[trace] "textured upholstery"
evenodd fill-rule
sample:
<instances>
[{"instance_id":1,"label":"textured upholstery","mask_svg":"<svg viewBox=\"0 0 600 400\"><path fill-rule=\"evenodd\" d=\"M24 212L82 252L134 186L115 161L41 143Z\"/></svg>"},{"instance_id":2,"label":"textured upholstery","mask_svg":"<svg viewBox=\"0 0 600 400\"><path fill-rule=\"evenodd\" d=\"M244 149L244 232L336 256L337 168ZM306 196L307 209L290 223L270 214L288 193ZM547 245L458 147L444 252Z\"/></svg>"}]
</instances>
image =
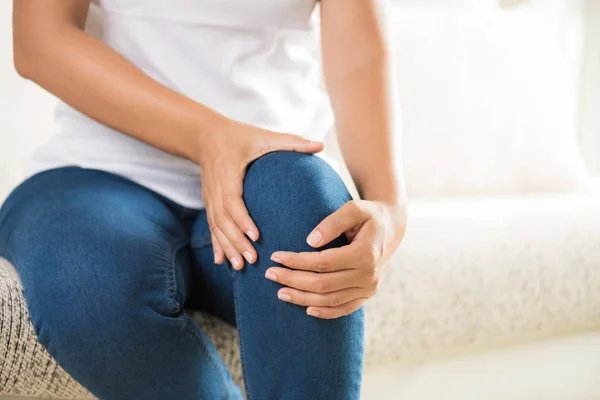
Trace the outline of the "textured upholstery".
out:
<instances>
[{"instance_id":1,"label":"textured upholstery","mask_svg":"<svg viewBox=\"0 0 600 400\"><path fill-rule=\"evenodd\" d=\"M410 363L485 348L534 340L544 337L600 327L600 196L585 194L486 199L480 198L411 202L408 234L388 271L379 294L368 302L365 368L381 367L390 362ZM17 275L7 262L0 262L0 394L14 394L84 400L90 396L60 368L37 342L26 309ZM197 315L197 319L217 346L237 381L242 381L235 329L207 315Z\"/></svg>"}]
</instances>

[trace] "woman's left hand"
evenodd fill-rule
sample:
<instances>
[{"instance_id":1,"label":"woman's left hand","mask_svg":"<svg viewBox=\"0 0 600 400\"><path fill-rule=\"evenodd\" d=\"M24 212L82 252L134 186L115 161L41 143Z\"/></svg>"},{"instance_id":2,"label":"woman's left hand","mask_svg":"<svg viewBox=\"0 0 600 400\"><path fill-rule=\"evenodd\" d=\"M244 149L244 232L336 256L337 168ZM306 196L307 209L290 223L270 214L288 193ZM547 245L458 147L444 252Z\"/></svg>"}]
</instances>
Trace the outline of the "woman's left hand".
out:
<instances>
[{"instance_id":1,"label":"woman's left hand","mask_svg":"<svg viewBox=\"0 0 600 400\"><path fill-rule=\"evenodd\" d=\"M327 319L337 318L354 312L378 291L381 279L390 257L394 254L403 239L406 226L406 203L392 204L375 201L358 200L348 202L335 212L328 216L310 233L307 239L308 244L315 248L321 247L345 233L350 245L313 252L294 252L278 251L272 254L271 260L288 267L270 267L266 272L265 277L286 286L278 290L278 299L307 307L307 315Z\"/></svg>"}]
</instances>

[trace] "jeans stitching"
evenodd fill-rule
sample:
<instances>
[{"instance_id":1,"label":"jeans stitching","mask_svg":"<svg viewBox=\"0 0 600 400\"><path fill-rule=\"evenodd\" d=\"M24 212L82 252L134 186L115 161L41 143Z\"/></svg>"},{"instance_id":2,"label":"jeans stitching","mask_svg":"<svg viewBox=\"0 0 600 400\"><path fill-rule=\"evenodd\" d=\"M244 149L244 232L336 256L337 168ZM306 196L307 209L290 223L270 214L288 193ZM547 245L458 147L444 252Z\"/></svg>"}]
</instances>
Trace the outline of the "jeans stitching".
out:
<instances>
[{"instance_id":1,"label":"jeans stitching","mask_svg":"<svg viewBox=\"0 0 600 400\"><path fill-rule=\"evenodd\" d=\"M167 272L166 280L168 295L171 301L169 313L174 314L178 312L181 305L178 302L176 298L177 286L175 270L175 264L177 255L180 250L188 243L188 239L182 241L175 245L174 249L171 255L170 266Z\"/></svg>"},{"instance_id":2,"label":"jeans stitching","mask_svg":"<svg viewBox=\"0 0 600 400\"><path fill-rule=\"evenodd\" d=\"M231 270L231 274L233 279L234 287L234 303L236 319L238 329L238 333L240 350L240 361L242 366L242 370L244 381L244 385L246 390L247 400L251 400L252 396L251 391L249 385L248 376L245 362L244 347L242 329L242 325L240 319L240 315L238 305L238 287L237 280L234 273L234 270Z\"/></svg>"},{"instance_id":3,"label":"jeans stitching","mask_svg":"<svg viewBox=\"0 0 600 400\"><path fill-rule=\"evenodd\" d=\"M205 344L199 336L195 329L190 325L192 320L188 314L183 315L184 328L186 331L192 338L200 348L201 350L208 360L213 369L217 374L220 378L220 385L224 392L227 393L227 397L229 398L229 391L228 389L226 375L219 366L218 361L215 361L214 357L207 349Z\"/></svg>"},{"instance_id":4,"label":"jeans stitching","mask_svg":"<svg viewBox=\"0 0 600 400\"><path fill-rule=\"evenodd\" d=\"M227 381L221 368L219 368L218 361L215 361L214 356L210 354L205 344L194 329L190 324L191 317L187 314L184 314L183 318L185 331L191 336L193 340L199 347L208 360L213 369L220 378L220 385L229 398L229 393L227 385ZM171 264L167 276L167 283L168 293L172 301L170 313L174 314L179 311L180 305L176 299L177 286L175 270L175 265L177 254L189 241L187 238L174 246L171 258Z\"/></svg>"}]
</instances>

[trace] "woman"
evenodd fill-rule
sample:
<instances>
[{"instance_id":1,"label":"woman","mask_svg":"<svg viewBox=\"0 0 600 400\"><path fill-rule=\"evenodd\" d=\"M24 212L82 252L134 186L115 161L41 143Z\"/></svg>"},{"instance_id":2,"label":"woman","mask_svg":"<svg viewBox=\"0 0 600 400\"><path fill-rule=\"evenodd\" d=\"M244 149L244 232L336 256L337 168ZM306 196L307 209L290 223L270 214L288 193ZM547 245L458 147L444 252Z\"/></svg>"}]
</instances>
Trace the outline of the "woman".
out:
<instances>
[{"instance_id":1,"label":"woman","mask_svg":"<svg viewBox=\"0 0 600 400\"><path fill-rule=\"evenodd\" d=\"M105 16L101 34L84 31L91 1L77 0L14 0L14 60L17 71L64 101L55 112L59 131L34 157L30 177L11 194L0 211L0 254L16 266L23 282L26 300L38 339L65 370L100 399L237 399L242 397L211 342L184 309L199 308L238 326L247 397L251 399L359 399L363 354L363 303L376 292L387 260L401 242L405 224L403 185L392 164L392 109L388 101L387 52L374 0L323 0L320 8L323 66L329 98L320 90L320 65L314 56L318 42L311 18L315 0L99 0ZM334 115L342 151L362 200L353 200L336 172L314 154L323 150L322 137L331 128Z\"/></svg>"}]
</instances>

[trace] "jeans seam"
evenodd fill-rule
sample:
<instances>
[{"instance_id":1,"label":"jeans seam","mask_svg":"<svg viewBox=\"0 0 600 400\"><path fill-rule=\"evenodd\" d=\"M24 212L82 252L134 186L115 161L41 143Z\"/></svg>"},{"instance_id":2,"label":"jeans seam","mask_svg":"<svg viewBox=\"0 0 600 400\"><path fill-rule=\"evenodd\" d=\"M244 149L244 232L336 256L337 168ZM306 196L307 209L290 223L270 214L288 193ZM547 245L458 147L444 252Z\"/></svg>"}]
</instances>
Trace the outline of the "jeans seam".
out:
<instances>
[{"instance_id":1,"label":"jeans seam","mask_svg":"<svg viewBox=\"0 0 600 400\"><path fill-rule=\"evenodd\" d=\"M246 390L247 400L252 400L252 396L249 384L247 370L245 362L244 347L242 329L242 325L240 319L240 315L238 305L238 288L237 280L234 273L234 269L231 269L231 274L233 279L234 287L234 305L237 325L238 329L238 333L240 352L240 362L241 362L244 385Z\"/></svg>"},{"instance_id":2,"label":"jeans seam","mask_svg":"<svg viewBox=\"0 0 600 400\"><path fill-rule=\"evenodd\" d=\"M198 345L213 369L220 376L220 385L225 394L226 393L229 398L229 391L227 385L227 381L224 373L206 347L204 343L198 334L190 324L191 316L184 313L183 317L184 327L185 331L191 336L194 342ZM181 306L176 299L177 285L175 270L175 264L177 255L182 248L190 241L186 239L176 244L172 253L169 271L167 274L167 284L168 294L171 300L172 300L170 313L174 315L178 312Z\"/></svg>"},{"instance_id":3,"label":"jeans seam","mask_svg":"<svg viewBox=\"0 0 600 400\"><path fill-rule=\"evenodd\" d=\"M182 248L188 243L187 238L175 245L174 249L171 255L170 264L169 268L166 275L166 280L168 295L171 302L169 313L171 314L175 314L179 311L180 305L176 298L177 286L175 270L175 264L177 255Z\"/></svg>"},{"instance_id":4,"label":"jeans seam","mask_svg":"<svg viewBox=\"0 0 600 400\"><path fill-rule=\"evenodd\" d=\"M230 398L225 372L220 368L218 362L214 361L214 356L209 352L204 343L198 334L190 324L192 319L190 315L186 314L183 317L184 327L185 331L191 336L193 341L196 343L208 360L210 365L220 378L220 385L223 391L223 392L227 394L227 398Z\"/></svg>"}]
</instances>

